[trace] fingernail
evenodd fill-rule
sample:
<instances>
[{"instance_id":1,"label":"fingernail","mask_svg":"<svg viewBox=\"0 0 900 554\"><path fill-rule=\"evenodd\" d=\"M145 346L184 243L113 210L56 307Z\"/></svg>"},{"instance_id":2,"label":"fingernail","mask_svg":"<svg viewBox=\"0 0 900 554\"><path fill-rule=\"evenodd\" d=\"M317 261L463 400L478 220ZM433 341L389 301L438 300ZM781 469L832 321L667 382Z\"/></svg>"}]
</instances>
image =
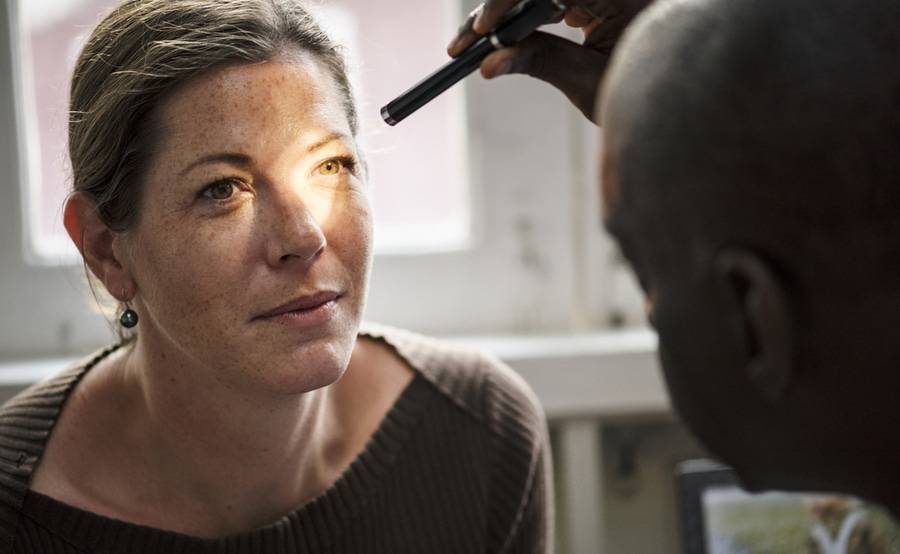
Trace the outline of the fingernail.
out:
<instances>
[{"instance_id":1,"label":"fingernail","mask_svg":"<svg viewBox=\"0 0 900 554\"><path fill-rule=\"evenodd\" d=\"M458 38L455 38L451 40L447 46L447 52L452 55L459 40Z\"/></svg>"}]
</instances>

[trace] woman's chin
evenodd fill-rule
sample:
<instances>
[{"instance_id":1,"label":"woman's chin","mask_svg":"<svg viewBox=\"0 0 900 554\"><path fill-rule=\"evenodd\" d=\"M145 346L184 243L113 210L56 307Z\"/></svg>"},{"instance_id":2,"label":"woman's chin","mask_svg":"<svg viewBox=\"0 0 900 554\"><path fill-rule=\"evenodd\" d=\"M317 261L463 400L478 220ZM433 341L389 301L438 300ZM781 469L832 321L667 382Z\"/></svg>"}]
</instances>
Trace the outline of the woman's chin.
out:
<instances>
[{"instance_id":1,"label":"woman's chin","mask_svg":"<svg viewBox=\"0 0 900 554\"><path fill-rule=\"evenodd\" d=\"M333 339L328 341L324 340L305 344L283 355L270 355L268 369L262 376L272 385L275 393L288 395L304 393L334 384L342 377L348 365L354 342L338 341Z\"/></svg>"}]
</instances>

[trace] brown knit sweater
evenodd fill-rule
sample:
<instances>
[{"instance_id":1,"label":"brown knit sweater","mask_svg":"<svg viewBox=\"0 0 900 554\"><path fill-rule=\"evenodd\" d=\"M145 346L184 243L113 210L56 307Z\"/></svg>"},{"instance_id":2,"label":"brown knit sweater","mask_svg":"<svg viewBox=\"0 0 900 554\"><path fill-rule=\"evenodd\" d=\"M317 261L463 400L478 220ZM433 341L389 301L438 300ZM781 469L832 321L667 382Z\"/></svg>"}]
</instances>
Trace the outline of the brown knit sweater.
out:
<instances>
[{"instance_id":1,"label":"brown knit sweater","mask_svg":"<svg viewBox=\"0 0 900 554\"><path fill-rule=\"evenodd\" d=\"M384 341L418 371L360 454L341 477L319 497L265 527L234 536L208 540L112 519L79 509L28 489L28 484L67 397L85 373L113 349L101 352L44 383L31 387L0 408L0 553L117 553L142 554L211 553L425 553L544 553L552 550L552 496L549 449L545 422L539 405L523 381L503 364L485 355L448 346L437 341L391 328L368 325L362 334Z\"/></svg>"}]
</instances>

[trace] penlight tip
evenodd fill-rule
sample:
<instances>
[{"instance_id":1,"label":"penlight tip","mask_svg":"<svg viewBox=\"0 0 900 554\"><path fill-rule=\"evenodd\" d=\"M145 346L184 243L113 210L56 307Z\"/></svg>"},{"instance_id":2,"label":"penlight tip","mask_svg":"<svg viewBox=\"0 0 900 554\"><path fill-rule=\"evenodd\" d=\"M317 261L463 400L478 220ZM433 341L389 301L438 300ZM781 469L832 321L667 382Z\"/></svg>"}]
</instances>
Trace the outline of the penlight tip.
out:
<instances>
[{"instance_id":1,"label":"penlight tip","mask_svg":"<svg viewBox=\"0 0 900 554\"><path fill-rule=\"evenodd\" d=\"M392 126L396 125L397 121L391 116L388 106L382 107L380 112L382 118L387 124Z\"/></svg>"}]
</instances>

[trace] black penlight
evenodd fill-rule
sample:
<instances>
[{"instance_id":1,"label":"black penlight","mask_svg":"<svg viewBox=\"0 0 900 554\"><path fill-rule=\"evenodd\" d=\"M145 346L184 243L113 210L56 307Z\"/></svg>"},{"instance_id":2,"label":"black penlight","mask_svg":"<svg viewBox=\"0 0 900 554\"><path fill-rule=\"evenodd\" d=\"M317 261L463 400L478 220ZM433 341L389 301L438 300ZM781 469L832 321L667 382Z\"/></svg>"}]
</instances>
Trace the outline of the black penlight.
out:
<instances>
[{"instance_id":1,"label":"black penlight","mask_svg":"<svg viewBox=\"0 0 900 554\"><path fill-rule=\"evenodd\" d=\"M563 0L522 0L496 28L473 44L458 57L449 62L386 105L381 110L381 115L385 122L393 126L401 121L435 98L478 68L483 60L493 51L514 45L533 33L539 27L552 21L567 8Z\"/></svg>"}]
</instances>

